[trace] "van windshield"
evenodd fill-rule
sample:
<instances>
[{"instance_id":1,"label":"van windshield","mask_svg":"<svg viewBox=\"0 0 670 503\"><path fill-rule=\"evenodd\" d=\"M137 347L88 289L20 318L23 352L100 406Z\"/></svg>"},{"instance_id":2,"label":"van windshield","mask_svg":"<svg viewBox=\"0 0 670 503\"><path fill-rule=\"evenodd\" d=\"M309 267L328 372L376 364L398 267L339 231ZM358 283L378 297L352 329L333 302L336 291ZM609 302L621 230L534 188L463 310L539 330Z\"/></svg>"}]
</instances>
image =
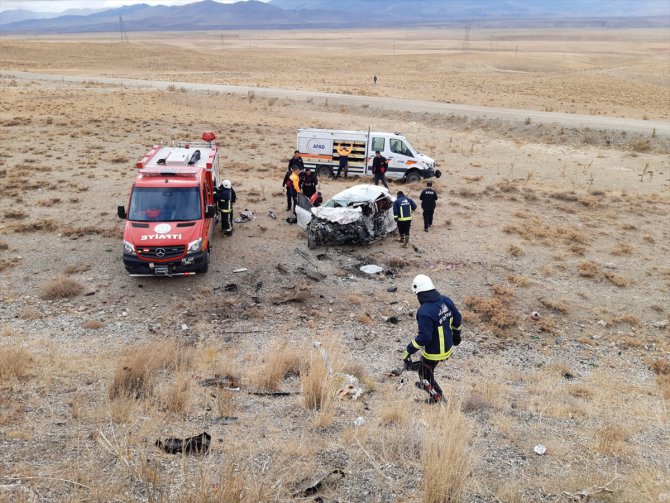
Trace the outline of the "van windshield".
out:
<instances>
[{"instance_id":1,"label":"van windshield","mask_svg":"<svg viewBox=\"0 0 670 503\"><path fill-rule=\"evenodd\" d=\"M196 186L187 188L133 188L129 209L128 219L134 221L176 221L197 220L201 218L201 202L199 190Z\"/></svg>"}]
</instances>

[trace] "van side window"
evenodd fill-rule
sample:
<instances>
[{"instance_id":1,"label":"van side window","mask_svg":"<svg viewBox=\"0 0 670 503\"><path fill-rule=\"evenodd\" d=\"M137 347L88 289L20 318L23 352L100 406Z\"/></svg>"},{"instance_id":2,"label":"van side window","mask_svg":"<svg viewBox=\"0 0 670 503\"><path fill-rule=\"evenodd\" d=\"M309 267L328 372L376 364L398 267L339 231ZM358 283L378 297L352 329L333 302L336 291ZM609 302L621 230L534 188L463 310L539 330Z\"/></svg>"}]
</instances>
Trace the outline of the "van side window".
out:
<instances>
[{"instance_id":1,"label":"van side window","mask_svg":"<svg viewBox=\"0 0 670 503\"><path fill-rule=\"evenodd\" d=\"M403 155L409 157L413 157L413 155L409 149L404 142L398 139L391 138L390 141L390 148L391 152Z\"/></svg>"},{"instance_id":2,"label":"van side window","mask_svg":"<svg viewBox=\"0 0 670 503\"><path fill-rule=\"evenodd\" d=\"M378 151L383 152L385 147L385 138L381 137L373 137L372 142L372 151L374 152Z\"/></svg>"}]
</instances>

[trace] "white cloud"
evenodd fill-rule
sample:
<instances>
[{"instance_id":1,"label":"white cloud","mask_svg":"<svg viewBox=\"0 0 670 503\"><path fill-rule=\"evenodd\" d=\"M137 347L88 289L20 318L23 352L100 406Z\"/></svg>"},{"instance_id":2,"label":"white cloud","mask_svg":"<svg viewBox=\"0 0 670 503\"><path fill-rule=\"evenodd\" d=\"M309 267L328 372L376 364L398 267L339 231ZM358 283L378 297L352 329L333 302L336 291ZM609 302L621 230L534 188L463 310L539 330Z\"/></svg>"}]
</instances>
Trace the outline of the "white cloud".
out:
<instances>
[{"instance_id":1,"label":"white cloud","mask_svg":"<svg viewBox=\"0 0 670 503\"><path fill-rule=\"evenodd\" d=\"M127 0L0 0L0 11L19 9L23 9L38 12L62 12L69 9L100 9L117 8L126 5L130 5L138 3L145 3L151 5L182 5L195 2L199 0L141 0L137 1ZM240 0L214 0L220 3L233 3Z\"/></svg>"}]
</instances>

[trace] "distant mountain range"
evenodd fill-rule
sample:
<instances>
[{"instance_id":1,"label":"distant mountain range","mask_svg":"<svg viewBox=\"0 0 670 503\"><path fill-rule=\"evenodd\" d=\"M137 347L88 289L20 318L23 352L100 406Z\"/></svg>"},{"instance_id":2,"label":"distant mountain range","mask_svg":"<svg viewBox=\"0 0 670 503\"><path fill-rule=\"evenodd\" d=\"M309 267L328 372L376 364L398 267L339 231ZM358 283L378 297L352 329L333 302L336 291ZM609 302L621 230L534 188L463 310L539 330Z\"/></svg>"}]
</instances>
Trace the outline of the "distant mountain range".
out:
<instances>
[{"instance_id":1,"label":"distant mountain range","mask_svg":"<svg viewBox=\"0 0 670 503\"><path fill-rule=\"evenodd\" d=\"M239 29L269 29L391 27L454 25L462 26L464 22L480 27L571 26L625 27L670 26L670 1L666 0L374 0L339 0L336 4L330 0L272 0L268 3L253 0L227 4L205 0L181 6L150 6L146 4L136 4L114 9L68 11L58 14L13 10L0 12L0 34L23 33L54 33L111 32L119 30L121 15L126 31L173 31Z\"/></svg>"}]
</instances>

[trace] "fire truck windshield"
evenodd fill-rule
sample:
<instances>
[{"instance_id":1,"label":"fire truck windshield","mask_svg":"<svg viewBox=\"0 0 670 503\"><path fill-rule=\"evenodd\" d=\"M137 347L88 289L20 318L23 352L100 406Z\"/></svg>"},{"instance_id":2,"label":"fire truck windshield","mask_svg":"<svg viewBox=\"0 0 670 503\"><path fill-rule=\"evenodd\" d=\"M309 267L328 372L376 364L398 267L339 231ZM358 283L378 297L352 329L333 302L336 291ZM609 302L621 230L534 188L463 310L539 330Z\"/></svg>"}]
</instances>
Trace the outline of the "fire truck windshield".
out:
<instances>
[{"instance_id":1,"label":"fire truck windshield","mask_svg":"<svg viewBox=\"0 0 670 503\"><path fill-rule=\"evenodd\" d=\"M182 188L137 188L133 189L129 207L128 220L137 221L178 221L197 220L201 218L201 201L198 187Z\"/></svg>"}]
</instances>

